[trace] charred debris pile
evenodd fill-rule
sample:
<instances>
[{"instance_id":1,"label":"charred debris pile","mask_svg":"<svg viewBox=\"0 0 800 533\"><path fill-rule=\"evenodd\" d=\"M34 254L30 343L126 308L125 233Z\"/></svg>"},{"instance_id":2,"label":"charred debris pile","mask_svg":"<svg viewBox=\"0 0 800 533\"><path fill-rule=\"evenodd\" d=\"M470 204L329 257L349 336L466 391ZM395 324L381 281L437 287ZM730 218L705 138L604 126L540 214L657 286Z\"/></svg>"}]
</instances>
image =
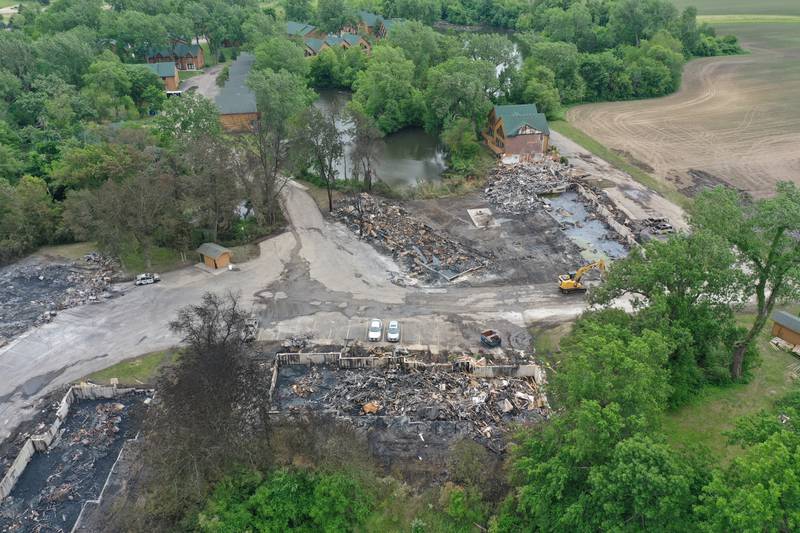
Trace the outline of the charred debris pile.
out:
<instances>
[{"instance_id":1,"label":"charred debris pile","mask_svg":"<svg viewBox=\"0 0 800 533\"><path fill-rule=\"evenodd\" d=\"M112 279L120 266L113 260L93 253L85 256L83 261L21 263L9 266L0 272L0 347L6 341L32 327L50 321L61 310L89 303L97 303L120 294L112 284Z\"/></svg>"},{"instance_id":2,"label":"charred debris pile","mask_svg":"<svg viewBox=\"0 0 800 533\"><path fill-rule=\"evenodd\" d=\"M394 258L412 275L419 279L435 282L444 280L451 281L466 273L486 267L492 259L469 247L452 239L421 221L403 208L375 198L365 192L344 202L333 214L352 231Z\"/></svg>"}]
</instances>

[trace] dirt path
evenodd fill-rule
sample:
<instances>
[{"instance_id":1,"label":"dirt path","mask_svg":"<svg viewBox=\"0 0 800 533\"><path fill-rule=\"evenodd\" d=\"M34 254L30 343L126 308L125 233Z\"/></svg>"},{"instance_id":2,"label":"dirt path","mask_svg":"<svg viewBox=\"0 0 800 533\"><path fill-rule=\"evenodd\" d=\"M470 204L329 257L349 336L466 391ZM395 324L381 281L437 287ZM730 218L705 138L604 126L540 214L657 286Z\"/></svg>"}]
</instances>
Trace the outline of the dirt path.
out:
<instances>
[{"instance_id":1,"label":"dirt path","mask_svg":"<svg viewBox=\"0 0 800 533\"><path fill-rule=\"evenodd\" d=\"M800 30L800 25L731 26L723 31L737 33L751 54L741 56L710 58L692 61L685 67L682 88L675 94L661 99L586 105L571 109L567 115L569 121L612 149L628 153L653 168L652 174L660 179L673 182L680 189L689 189L692 185L725 182L759 196L770 195L777 181L790 179L800 183L800 158L796 149L800 144L800 58L800 44L791 34Z\"/></svg>"}]
</instances>

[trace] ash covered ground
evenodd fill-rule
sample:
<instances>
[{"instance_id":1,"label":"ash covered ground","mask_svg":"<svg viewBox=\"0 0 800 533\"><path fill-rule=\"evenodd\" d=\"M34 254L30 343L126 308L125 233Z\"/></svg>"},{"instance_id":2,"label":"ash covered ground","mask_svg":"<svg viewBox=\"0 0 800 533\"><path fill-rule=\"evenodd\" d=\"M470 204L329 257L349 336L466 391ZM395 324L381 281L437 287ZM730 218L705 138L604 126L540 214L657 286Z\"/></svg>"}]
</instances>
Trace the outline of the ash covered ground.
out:
<instances>
[{"instance_id":1,"label":"ash covered ground","mask_svg":"<svg viewBox=\"0 0 800 533\"><path fill-rule=\"evenodd\" d=\"M83 502L97 498L125 440L134 437L138 429L142 397L130 395L111 400L80 401L73 404L70 414L63 427L63 431L48 452L35 454L9 496L0 503L0 531L41 533L70 531L78 516Z\"/></svg>"},{"instance_id":2,"label":"ash covered ground","mask_svg":"<svg viewBox=\"0 0 800 533\"><path fill-rule=\"evenodd\" d=\"M508 432L517 426L540 423L549 417L550 409L545 393L531 378L477 378L469 374L441 371L405 371L398 369L370 369L344 370L322 366L314 367L297 366L281 366L273 407L286 415L299 415L305 412L329 415L344 419L365 434L372 452L388 468L438 471L445 465L452 445L463 439L472 439L499 455L505 452Z\"/></svg>"},{"instance_id":3,"label":"ash covered ground","mask_svg":"<svg viewBox=\"0 0 800 533\"><path fill-rule=\"evenodd\" d=\"M79 261L61 261L38 257L32 257L0 269L0 346L29 328L49 321L61 310L89 303L99 302L120 295L121 291L112 284L112 278L119 267L115 262L95 254L89 254L86 259Z\"/></svg>"}]
</instances>

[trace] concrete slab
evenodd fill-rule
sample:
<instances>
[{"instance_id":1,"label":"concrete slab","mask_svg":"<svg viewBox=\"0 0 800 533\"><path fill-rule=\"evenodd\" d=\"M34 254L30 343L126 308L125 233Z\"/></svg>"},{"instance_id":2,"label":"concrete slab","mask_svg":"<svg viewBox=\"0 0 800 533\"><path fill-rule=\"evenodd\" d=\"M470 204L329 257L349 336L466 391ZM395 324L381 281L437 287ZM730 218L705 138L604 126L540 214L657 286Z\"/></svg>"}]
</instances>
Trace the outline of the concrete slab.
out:
<instances>
[{"instance_id":1,"label":"concrete slab","mask_svg":"<svg viewBox=\"0 0 800 533\"><path fill-rule=\"evenodd\" d=\"M499 227L500 225L495 219L490 208L479 208L477 209L466 209L469 215L476 227L481 229Z\"/></svg>"}]
</instances>

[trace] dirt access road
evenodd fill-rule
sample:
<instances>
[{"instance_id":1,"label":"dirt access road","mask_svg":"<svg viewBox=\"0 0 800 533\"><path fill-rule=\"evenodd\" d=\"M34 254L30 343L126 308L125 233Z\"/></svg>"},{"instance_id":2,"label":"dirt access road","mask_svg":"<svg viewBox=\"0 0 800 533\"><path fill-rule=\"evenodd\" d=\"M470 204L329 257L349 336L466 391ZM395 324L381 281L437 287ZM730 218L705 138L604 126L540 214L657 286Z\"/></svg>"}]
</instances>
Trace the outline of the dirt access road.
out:
<instances>
[{"instance_id":1,"label":"dirt access road","mask_svg":"<svg viewBox=\"0 0 800 533\"><path fill-rule=\"evenodd\" d=\"M689 194L696 192L697 187L724 182L760 197L773 193L776 181L788 179L800 183L800 104L800 24L743 24L717 27L718 34L732 33L739 36L749 55L709 58L692 61L685 67L681 91L663 98L637 101L594 104L573 108L566 114L569 121L610 148L620 152L659 179L672 182Z\"/></svg>"},{"instance_id":2,"label":"dirt access road","mask_svg":"<svg viewBox=\"0 0 800 533\"><path fill-rule=\"evenodd\" d=\"M401 288L389 282L388 272L401 270L395 263L339 225L325 220L311 197L298 186L288 186L285 192L284 204L292 229L261 243L261 257L239 265L240 270L211 274L192 267L163 275L161 284L131 289L125 296L98 305L78 307L61 312L52 322L29 331L0 349L0 370L4 378L0 384L0 439L5 439L13 428L33 412L36 400L57 387L128 358L174 345L179 340L167 327L180 307L198 303L205 291L240 293L246 306L251 306L261 319L261 339L285 338L296 333L312 333L316 339L342 340L359 337L369 317L401 319L406 343L447 347L460 346L477 348L477 334L487 323L510 333L522 333L528 324L577 316L586 307L583 298L563 298L552 284L491 287Z\"/></svg>"}]
</instances>

